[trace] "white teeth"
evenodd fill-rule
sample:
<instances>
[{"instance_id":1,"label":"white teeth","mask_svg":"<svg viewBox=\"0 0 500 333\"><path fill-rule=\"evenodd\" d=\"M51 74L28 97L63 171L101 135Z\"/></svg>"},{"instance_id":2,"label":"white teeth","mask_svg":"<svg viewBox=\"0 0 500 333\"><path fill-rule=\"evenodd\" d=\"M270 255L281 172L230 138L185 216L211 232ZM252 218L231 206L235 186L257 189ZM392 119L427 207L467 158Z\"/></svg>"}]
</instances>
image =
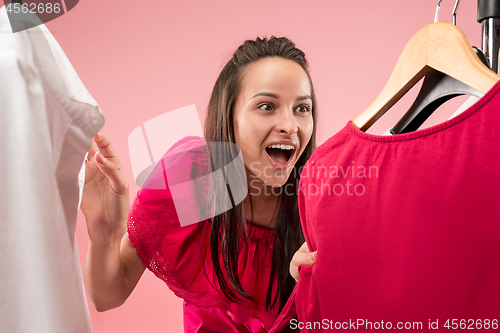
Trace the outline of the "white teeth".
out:
<instances>
[{"instance_id":1,"label":"white teeth","mask_svg":"<svg viewBox=\"0 0 500 333\"><path fill-rule=\"evenodd\" d=\"M276 148L284 150L291 150L295 149L294 146L290 145L279 144L275 144L275 145L268 146L268 148Z\"/></svg>"}]
</instances>

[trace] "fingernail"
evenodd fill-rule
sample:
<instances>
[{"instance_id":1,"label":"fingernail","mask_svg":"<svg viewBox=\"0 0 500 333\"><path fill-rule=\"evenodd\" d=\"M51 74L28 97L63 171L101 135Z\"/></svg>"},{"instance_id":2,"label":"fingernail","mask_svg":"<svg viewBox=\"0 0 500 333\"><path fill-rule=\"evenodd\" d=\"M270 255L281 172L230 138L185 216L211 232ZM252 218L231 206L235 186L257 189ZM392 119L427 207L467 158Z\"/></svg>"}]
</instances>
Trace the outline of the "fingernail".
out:
<instances>
[{"instance_id":1,"label":"fingernail","mask_svg":"<svg viewBox=\"0 0 500 333\"><path fill-rule=\"evenodd\" d=\"M316 251L312 253L311 255L311 259L314 263L315 260L317 251Z\"/></svg>"},{"instance_id":2,"label":"fingernail","mask_svg":"<svg viewBox=\"0 0 500 333\"><path fill-rule=\"evenodd\" d=\"M108 161L107 160L100 152L96 152L95 158L96 158L99 163L104 164Z\"/></svg>"}]
</instances>

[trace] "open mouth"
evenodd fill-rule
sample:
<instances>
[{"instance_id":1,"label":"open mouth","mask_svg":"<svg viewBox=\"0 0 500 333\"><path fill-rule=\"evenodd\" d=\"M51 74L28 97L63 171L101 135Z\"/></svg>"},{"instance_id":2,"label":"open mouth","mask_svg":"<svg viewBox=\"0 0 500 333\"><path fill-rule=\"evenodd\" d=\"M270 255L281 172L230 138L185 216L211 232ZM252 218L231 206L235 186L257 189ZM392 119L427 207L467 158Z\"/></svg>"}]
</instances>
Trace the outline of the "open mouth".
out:
<instances>
[{"instance_id":1,"label":"open mouth","mask_svg":"<svg viewBox=\"0 0 500 333\"><path fill-rule=\"evenodd\" d=\"M266 148L266 151L269 157L274 161L279 164L284 165L288 164L288 163L294 155L295 153L295 147L291 145L284 145L276 144Z\"/></svg>"}]
</instances>

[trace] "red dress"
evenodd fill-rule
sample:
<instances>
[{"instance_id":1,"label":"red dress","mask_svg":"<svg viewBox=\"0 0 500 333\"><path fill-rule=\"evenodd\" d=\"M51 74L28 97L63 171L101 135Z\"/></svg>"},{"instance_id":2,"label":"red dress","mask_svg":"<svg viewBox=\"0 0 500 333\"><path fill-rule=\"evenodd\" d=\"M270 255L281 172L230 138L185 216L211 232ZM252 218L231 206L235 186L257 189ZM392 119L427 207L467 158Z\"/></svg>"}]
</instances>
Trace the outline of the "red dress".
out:
<instances>
[{"instance_id":1,"label":"red dress","mask_svg":"<svg viewBox=\"0 0 500 333\"><path fill-rule=\"evenodd\" d=\"M273 307L268 313L265 308L266 293L270 279L271 261L273 249L274 231L247 222L247 233L243 236L243 244L239 257L239 274L241 283L245 291L254 297L254 301L243 299L237 303L229 301L220 290L214 276L209 244L209 238L211 225L208 220L181 227L176 211L171 192L167 184L162 190L146 185L139 190L129 213L128 232L131 243L136 247L137 253L148 269L167 284L176 295L184 299L184 324L186 332L266 332L273 324L277 316L278 306ZM182 172L186 170L206 167L206 159L200 159L198 154L183 153L198 147L203 139L196 137L188 137L179 142L168 151L177 151L175 164L158 163L148 180L167 183L166 169Z\"/></svg>"},{"instance_id":2,"label":"red dress","mask_svg":"<svg viewBox=\"0 0 500 333\"><path fill-rule=\"evenodd\" d=\"M414 132L391 136L372 135L361 131L350 122L343 129L317 148L304 169L300 179L299 209L304 232L310 251L318 250L315 265L301 267L300 280L276 324L278 330L291 324L305 332L339 329L401 329L450 331L456 329L492 329L499 327L500 313L500 83L497 83L485 96L463 113L441 124Z\"/></svg>"}]
</instances>

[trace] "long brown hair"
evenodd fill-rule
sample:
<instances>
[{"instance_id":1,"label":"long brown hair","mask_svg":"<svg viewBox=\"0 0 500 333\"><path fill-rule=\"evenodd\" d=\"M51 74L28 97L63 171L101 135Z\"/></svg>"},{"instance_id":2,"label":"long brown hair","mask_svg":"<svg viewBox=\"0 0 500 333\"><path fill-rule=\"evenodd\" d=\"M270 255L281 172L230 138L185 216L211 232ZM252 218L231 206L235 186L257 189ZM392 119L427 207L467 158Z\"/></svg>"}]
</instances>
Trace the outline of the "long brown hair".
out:
<instances>
[{"instance_id":1,"label":"long brown hair","mask_svg":"<svg viewBox=\"0 0 500 333\"><path fill-rule=\"evenodd\" d=\"M301 170L314 151L316 144L315 140L316 130L316 101L313 86L308 70L308 64L304 54L300 49L296 48L294 43L285 37L275 37L268 38L258 38L254 40L246 40L235 52L232 57L222 70L214 86L208 106L207 117L205 123L205 136L206 142L226 142L235 143L235 136L233 122L234 107L240 91L242 78L244 71L250 64L267 57L279 57L291 60L300 65L307 74L311 88L313 130L311 138L285 184L287 191L281 191L280 202L276 223L271 273L266 299L266 308L270 309L279 301L281 311L295 285L295 280L289 275L289 264L294 254L303 243L304 239L300 223L298 208L298 185ZM240 282L238 271L238 258L241 245L241 232L246 230L242 202L233 208L213 218L210 236L210 248L215 277L224 295L233 301L238 301L239 297L231 290L230 285L244 298L252 299L252 296L245 292ZM219 170L233 160L238 153L229 148L224 152L212 157L214 171ZM219 257L221 252L226 275L224 273ZM213 185L222 187L226 190L227 185L223 183ZM273 294L273 286L277 283L277 293ZM291 188L295 195L287 195ZM228 285L225 275L229 281Z\"/></svg>"}]
</instances>

